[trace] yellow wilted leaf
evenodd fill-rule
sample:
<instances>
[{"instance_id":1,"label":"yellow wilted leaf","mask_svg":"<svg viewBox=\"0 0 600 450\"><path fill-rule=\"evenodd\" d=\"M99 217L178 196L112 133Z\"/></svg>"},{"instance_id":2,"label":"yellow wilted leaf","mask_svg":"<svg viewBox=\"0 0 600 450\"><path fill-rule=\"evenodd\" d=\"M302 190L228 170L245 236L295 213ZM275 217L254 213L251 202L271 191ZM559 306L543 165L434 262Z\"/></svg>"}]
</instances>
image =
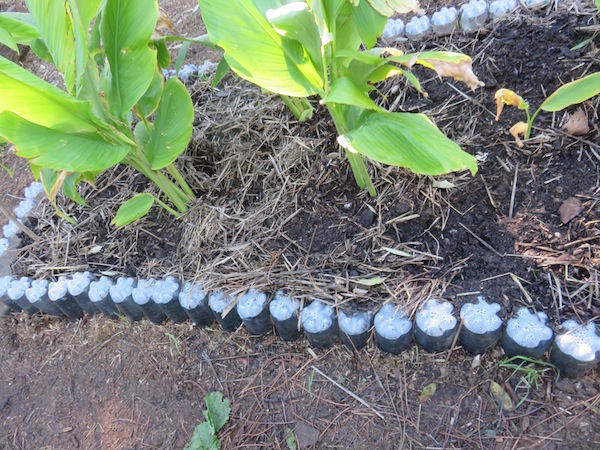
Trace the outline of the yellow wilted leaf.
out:
<instances>
[{"instance_id":1,"label":"yellow wilted leaf","mask_svg":"<svg viewBox=\"0 0 600 450\"><path fill-rule=\"evenodd\" d=\"M505 391L503 387L497 383L491 380L490 387L490 392L493 398L496 402L500 408L506 411L511 411L515 409L514 404L509 394Z\"/></svg>"},{"instance_id":2,"label":"yellow wilted leaf","mask_svg":"<svg viewBox=\"0 0 600 450\"><path fill-rule=\"evenodd\" d=\"M495 98L497 106L497 111L496 118L497 122L503 109L504 104L516 107L522 110L527 108L528 105L523 98L514 92L508 89L498 89L495 94Z\"/></svg>"},{"instance_id":3,"label":"yellow wilted leaf","mask_svg":"<svg viewBox=\"0 0 600 450\"><path fill-rule=\"evenodd\" d=\"M523 144L520 138L520 135L525 135L528 129L528 125L524 122L520 121L522 122L518 122L509 129L509 133L515 138L515 141L518 147L523 147Z\"/></svg>"},{"instance_id":4,"label":"yellow wilted leaf","mask_svg":"<svg viewBox=\"0 0 600 450\"><path fill-rule=\"evenodd\" d=\"M485 84L479 80L472 70L472 59L469 57L464 55L460 55L461 57L450 60L445 58L436 59L432 58L424 58L420 60L422 64L433 69L441 77L448 76L465 83L471 90L475 90L478 86L484 86Z\"/></svg>"}]
</instances>

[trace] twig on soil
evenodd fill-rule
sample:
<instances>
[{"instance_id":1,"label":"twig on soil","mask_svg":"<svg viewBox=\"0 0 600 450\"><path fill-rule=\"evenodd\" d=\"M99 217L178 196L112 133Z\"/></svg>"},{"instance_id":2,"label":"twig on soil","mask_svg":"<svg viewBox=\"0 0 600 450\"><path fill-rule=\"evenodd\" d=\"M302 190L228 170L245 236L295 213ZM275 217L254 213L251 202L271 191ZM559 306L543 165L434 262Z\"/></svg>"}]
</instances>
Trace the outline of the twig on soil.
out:
<instances>
[{"instance_id":1,"label":"twig on soil","mask_svg":"<svg viewBox=\"0 0 600 450\"><path fill-rule=\"evenodd\" d=\"M320 370L313 365L311 368L337 387L371 410L379 417L383 420L385 420L384 416L380 413L372 406L364 400L354 393L341 385L326 375Z\"/></svg>"},{"instance_id":2,"label":"twig on soil","mask_svg":"<svg viewBox=\"0 0 600 450\"><path fill-rule=\"evenodd\" d=\"M498 256L502 257L505 256L501 254L489 244L481 238L478 236L462 223L460 221L459 224L461 226L470 234L475 238L483 245Z\"/></svg>"},{"instance_id":3,"label":"twig on soil","mask_svg":"<svg viewBox=\"0 0 600 450\"><path fill-rule=\"evenodd\" d=\"M223 385L220 380L220 378L217 373L213 363L210 357L207 352L208 351L203 351L202 354L203 359L207 362L213 373L221 391L223 391Z\"/></svg>"},{"instance_id":4,"label":"twig on soil","mask_svg":"<svg viewBox=\"0 0 600 450\"><path fill-rule=\"evenodd\" d=\"M6 216L9 221L13 221L18 228L29 236L33 241L39 241L40 237L38 236L31 230L19 221L10 210L10 209L6 207L0 199L0 211Z\"/></svg>"},{"instance_id":5,"label":"twig on soil","mask_svg":"<svg viewBox=\"0 0 600 450\"><path fill-rule=\"evenodd\" d=\"M516 163L512 188L511 196L510 200L509 213L508 217L512 219L513 217L515 203L516 191L518 176L518 163Z\"/></svg>"}]
</instances>

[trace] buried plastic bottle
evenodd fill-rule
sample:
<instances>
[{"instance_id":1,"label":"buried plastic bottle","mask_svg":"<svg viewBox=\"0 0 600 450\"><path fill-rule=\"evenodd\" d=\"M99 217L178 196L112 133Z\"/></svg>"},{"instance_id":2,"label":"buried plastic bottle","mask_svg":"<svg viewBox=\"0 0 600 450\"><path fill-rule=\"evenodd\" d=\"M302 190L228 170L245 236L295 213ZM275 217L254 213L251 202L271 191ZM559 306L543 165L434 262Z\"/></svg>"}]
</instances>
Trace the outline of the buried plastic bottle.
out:
<instances>
[{"instance_id":1,"label":"buried plastic bottle","mask_svg":"<svg viewBox=\"0 0 600 450\"><path fill-rule=\"evenodd\" d=\"M300 323L299 319L300 301L292 298L280 291L276 294L274 299L270 302L269 307L270 314L274 324L277 333L284 341L296 341L301 335Z\"/></svg>"},{"instance_id":2,"label":"buried plastic bottle","mask_svg":"<svg viewBox=\"0 0 600 450\"><path fill-rule=\"evenodd\" d=\"M55 302L50 301L48 294L49 280L35 280L31 282L31 286L25 291L25 295L30 304L44 313L56 316L64 316L64 313L59 308Z\"/></svg>"},{"instance_id":3,"label":"buried plastic bottle","mask_svg":"<svg viewBox=\"0 0 600 450\"><path fill-rule=\"evenodd\" d=\"M139 279L137 285L132 291L131 295L134 302L140 309L148 320L157 325L161 324L166 320L167 316L157 304L152 301L152 297L156 280L152 278L148 279Z\"/></svg>"},{"instance_id":4,"label":"buried plastic bottle","mask_svg":"<svg viewBox=\"0 0 600 450\"><path fill-rule=\"evenodd\" d=\"M268 299L266 294L255 289L251 289L239 298L237 305L237 311L239 316L242 320L247 330L251 335L260 336L268 333L272 330L272 326L268 306Z\"/></svg>"},{"instance_id":5,"label":"buried plastic bottle","mask_svg":"<svg viewBox=\"0 0 600 450\"><path fill-rule=\"evenodd\" d=\"M404 311L398 306L388 303L381 307L375 316L374 320L375 338L380 349L388 353L397 355L409 347L413 340L413 324Z\"/></svg>"},{"instance_id":6,"label":"buried plastic bottle","mask_svg":"<svg viewBox=\"0 0 600 450\"><path fill-rule=\"evenodd\" d=\"M515 317L508 320L505 331L502 338L502 345L505 355L510 358L518 356L522 356L534 359L539 359L550 348L554 333L546 324L548 318L546 314L542 312L531 312L526 308L523 307L518 310Z\"/></svg>"},{"instance_id":7,"label":"buried plastic bottle","mask_svg":"<svg viewBox=\"0 0 600 450\"><path fill-rule=\"evenodd\" d=\"M169 276L164 279L155 282L152 292L152 299L169 319L175 323L184 323L188 318L188 316L181 306L178 297L180 289L180 283L174 276Z\"/></svg>"},{"instance_id":8,"label":"buried plastic bottle","mask_svg":"<svg viewBox=\"0 0 600 450\"><path fill-rule=\"evenodd\" d=\"M453 7L442 7L439 11L435 12L432 16L431 23L434 32L437 36L441 36L448 35L452 34L456 28L458 24L458 11Z\"/></svg>"},{"instance_id":9,"label":"buried plastic bottle","mask_svg":"<svg viewBox=\"0 0 600 450\"><path fill-rule=\"evenodd\" d=\"M55 281L51 281L48 286L48 296L51 302L54 302L57 307L69 318L73 320L79 319L83 317L83 311L74 299L70 295L68 292L68 284L69 278L65 276L61 276Z\"/></svg>"},{"instance_id":10,"label":"buried plastic bottle","mask_svg":"<svg viewBox=\"0 0 600 450\"><path fill-rule=\"evenodd\" d=\"M235 297L231 296L225 296L222 291L219 290L212 293L209 297L209 306L213 312L215 317L224 331L233 332L243 323L237 311Z\"/></svg>"},{"instance_id":11,"label":"buried plastic bottle","mask_svg":"<svg viewBox=\"0 0 600 450\"><path fill-rule=\"evenodd\" d=\"M302 309L301 316L301 322L309 342L312 347L317 348L327 348L331 346L335 343L338 332L338 325L335 310L332 306L326 304L319 300L314 300L312 303Z\"/></svg>"},{"instance_id":12,"label":"buried plastic bottle","mask_svg":"<svg viewBox=\"0 0 600 450\"><path fill-rule=\"evenodd\" d=\"M480 296L476 303L466 303L461 307L460 314L462 325L459 335L459 340L463 348L468 352L475 355L485 353L495 345L501 337L502 333L502 319L496 314L501 310L501 306L497 303L488 303L484 298Z\"/></svg>"},{"instance_id":13,"label":"buried plastic bottle","mask_svg":"<svg viewBox=\"0 0 600 450\"><path fill-rule=\"evenodd\" d=\"M25 293L27 289L31 286L31 279L27 277L22 277L13 280L7 290L6 294L11 301L15 303L23 310L31 314L38 313L39 309L30 303L27 299Z\"/></svg>"},{"instance_id":14,"label":"buried plastic bottle","mask_svg":"<svg viewBox=\"0 0 600 450\"><path fill-rule=\"evenodd\" d=\"M338 316L339 337L346 347L351 350L359 350L366 345L371 333L371 329L373 321L373 317L372 313L353 310L347 311L340 310Z\"/></svg>"},{"instance_id":15,"label":"buried plastic bottle","mask_svg":"<svg viewBox=\"0 0 600 450\"><path fill-rule=\"evenodd\" d=\"M110 286L109 293L112 300L120 313L132 321L140 321L145 315L139 307L133 300L132 293L137 283L137 279L130 277L118 277L114 285Z\"/></svg>"},{"instance_id":16,"label":"buried plastic bottle","mask_svg":"<svg viewBox=\"0 0 600 450\"><path fill-rule=\"evenodd\" d=\"M5 305L12 310L19 312L22 310L19 305L18 305L7 296L7 292L10 286L14 279L11 275L8 275L0 277L0 302Z\"/></svg>"},{"instance_id":17,"label":"buried plastic bottle","mask_svg":"<svg viewBox=\"0 0 600 450\"><path fill-rule=\"evenodd\" d=\"M560 370L560 374L569 377L579 377L592 370L597 365L600 360L600 336L598 336L595 323L591 322L586 325L580 324L574 320L567 320L561 325L564 332L557 335L550 353L550 361Z\"/></svg>"},{"instance_id":18,"label":"buried plastic bottle","mask_svg":"<svg viewBox=\"0 0 600 450\"><path fill-rule=\"evenodd\" d=\"M197 327L202 328L210 325L214 322L215 317L213 312L208 305L208 297L201 283L186 282L178 296L180 304L188 316L194 323Z\"/></svg>"},{"instance_id":19,"label":"buried plastic bottle","mask_svg":"<svg viewBox=\"0 0 600 450\"><path fill-rule=\"evenodd\" d=\"M92 281L89 287L88 294L90 302L100 311L111 318L116 318L118 311L116 306L110 296L110 288L114 285L114 281L109 277L105 276L101 276L100 279Z\"/></svg>"},{"instance_id":20,"label":"buried plastic bottle","mask_svg":"<svg viewBox=\"0 0 600 450\"><path fill-rule=\"evenodd\" d=\"M80 272L73 274L67 282L67 288L69 293L81 308L88 313L93 314L100 312L94 303L90 302L89 295L88 296L90 283L97 278L88 271L84 272Z\"/></svg>"},{"instance_id":21,"label":"buried plastic bottle","mask_svg":"<svg viewBox=\"0 0 600 450\"><path fill-rule=\"evenodd\" d=\"M489 6L485 0L470 0L469 2L461 6L460 26L466 33L472 32L484 26L488 17Z\"/></svg>"},{"instance_id":22,"label":"buried plastic bottle","mask_svg":"<svg viewBox=\"0 0 600 450\"><path fill-rule=\"evenodd\" d=\"M454 308L451 303L435 299L431 297L416 314L415 340L420 347L431 352L439 352L447 350L452 346L455 337L458 330L458 320L452 314Z\"/></svg>"}]
</instances>

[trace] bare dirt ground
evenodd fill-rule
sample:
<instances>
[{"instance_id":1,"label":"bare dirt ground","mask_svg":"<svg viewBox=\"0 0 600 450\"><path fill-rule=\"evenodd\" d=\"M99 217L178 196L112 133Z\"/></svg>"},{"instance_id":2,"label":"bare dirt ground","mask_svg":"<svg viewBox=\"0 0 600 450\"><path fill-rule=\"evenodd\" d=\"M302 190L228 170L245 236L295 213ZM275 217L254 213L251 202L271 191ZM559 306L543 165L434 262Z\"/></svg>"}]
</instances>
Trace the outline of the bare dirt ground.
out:
<instances>
[{"instance_id":1,"label":"bare dirt ground","mask_svg":"<svg viewBox=\"0 0 600 450\"><path fill-rule=\"evenodd\" d=\"M393 110L425 112L464 149L485 158L476 177L460 174L439 178L457 185L454 189L434 188L433 179L374 164L372 168L381 195L374 200L357 190L326 115L320 111L308 125L295 122L276 97L261 95L259 90L230 76L215 90L200 82L190 86L198 109L194 139L180 163L198 194L198 200L181 222L157 210L130 229L116 230L108 224L120 201L135 192L153 188L124 168L113 169L83 191L90 208L62 205L80 222L73 227L43 209L31 226L41 239L38 244L26 240L12 273L49 278L79 270L143 276L172 274L239 291L251 286L271 291L286 286L301 298L319 297L341 307L351 304L371 308L391 300L413 312L429 294L444 295L458 306L480 294L502 304L505 317L521 305L547 312L555 326L572 315L586 321L600 317L599 271L600 263L600 166L598 99L583 104L591 129L586 136L572 137L560 129L564 114L540 114L532 142L519 149L506 129L523 116L507 109L496 123L493 93L502 86L519 92L536 108L547 94L568 81L600 69L597 35L585 28L599 25L589 1L569 9L521 15L488 27L476 36L427 41L415 48L451 49L473 55L475 72L487 86L475 92L424 71L418 73L429 95L426 99L396 80L381 87L383 105ZM188 324L159 326L93 317L77 322L14 313L0 327L0 447L22 449L168 449L183 448L202 416L203 396L217 389L231 400L232 417L220 434L224 448L288 448L286 434L293 429L299 448L499 448L597 449L600 445L598 370L578 380L559 379L553 369L538 364L533 379L498 365L505 358L498 347L482 357L479 364L459 348L433 356L413 347L396 358L382 353L373 344L354 354L339 344L328 350L311 350L305 340L286 344L274 336L250 338L244 329L226 335L216 325L199 331ZM202 26L194 1L162 2L179 33L193 37ZM15 202L29 178L25 164L9 154L0 161L15 173L15 178L1 177L2 202ZM490 392L491 381L501 384L519 407L509 412L501 407ZM558 209L571 197L579 203L580 212L565 224ZM383 275L386 283L368 288L355 279ZM424 386L435 383L438 391L428 400L420 398ZM194 48L189 63L216 55ZM384 252L383 246L413 254L409 259ZM376 212L371 221L364 221L369 204ZM579 49L571 49L590 36L593 41ZM101 244L102 252L90 254L89 248ZM23 64L36 67L30 55ZM411 44L396 44L408 51Z\"/></svg>"}]
</instances>

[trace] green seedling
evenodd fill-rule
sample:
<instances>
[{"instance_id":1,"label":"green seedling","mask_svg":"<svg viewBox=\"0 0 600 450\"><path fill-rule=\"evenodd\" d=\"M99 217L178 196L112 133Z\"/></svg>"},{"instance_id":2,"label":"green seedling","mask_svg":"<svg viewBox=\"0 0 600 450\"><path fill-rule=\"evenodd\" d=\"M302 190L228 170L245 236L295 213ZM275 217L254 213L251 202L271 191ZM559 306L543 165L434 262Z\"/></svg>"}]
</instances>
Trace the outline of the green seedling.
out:
<instances>
[{"instance_id":1,"label":"green seedling","mask_svg":"<svg viewBox=\"0 0 600 450\"><path fill-rule=\"evenodd\" d=\"M231 410L229 399L223 399L222 392L213 392L205 396L204 401L206 405L206 409L203 413L207 421L201 423L196 427L189 443L183 450L221 450L221 443L218 437L218 433L224 425L228 422Z\"/></svg>"},{"instance_id":2,"label":"green seedling","mask_svg":"<svg viewBox=\"0 0 600 450\"><path fill-rule=\"evenodd\" d=\"M532 390L538 390L540 381L545 373L553 369L558 371L557 367L550 363L535 359L522 356L514 356L499 363L499 367L507 368L512 370L512 374L510 375L509 379L516 375L521 376L515 387L515 393L523 392L521 399L514 408L517 408L527 401Z\"/></svg>"},{"instance_id":3,"label":"green seedling","mask_svg":"<svg viewBox=\"0 0 600 450\"><path fill-rule=\"evenodd\" d=\"M600 94L600 72L597 72L566 84L559 88L547 98L533 114L531 114L529 103L513 91L506 89L500 89L495 93L495 97L497 108L496 120L498 120L503 110L504 105L510 105L524 111L526 115L526 122L519 122L511 127L510 132L515 138L519 146L523 146L518 136L523 135L525 140L530 138L534 120L541 111L554 112L560 111L570 106L581 103L599 94Z\"/></svg>"},{"instance_id":4,"label":"green seedling","mask_svg":"<svg viewBox=\"0 0 600 450\"><path fill-rule=\"evenodd\" d=\"M306 120L312 113L312 107L307 98L316 96L327 109L337 129L339 143L344 149L358 185L375 197L376 191L365 164L364 158L409 169L420 174L437 175L468 168L474 174L477 170L476 160L443 134L426 115L400 112L392 113L377 105L371 97L377 83L397 75L404 76L417 90L422 91L420 83L410 70L416 63L434 70L441 76L450 76L463 81L472 89L482 85L473 73L471 58L460 53L436 51L404 54L396 49L374 47L389 17L396 12L407 12L418 7L416 0L312 0L302 1L268 0L198 0L210 41L225 51L219 73L225 67L267 91L279 94L298 120Z\"/></svg>"},{"instance_id":5,"label":"green seedling","mask_svg":"<svg viewBox=\"0 0 600 450\"><path fill-rule=\"evenodd\" d=\"M184 85L177 79L164 80L162 69L171 63L164 39L157 30L170 21L159 11L157 0L25 0L29 13L4 12L0 14L0 42L19 52L19 44L30 46L37 55L56 66L64 80L64 90L48 83L7 59L0 56L0 138L12 143L18 155L27 159L36 178L40 178L47 194L61 216L74 221L57 207L56 198L60 191L79 204L85 205L85 201L77 191L77 185L83 181L93 183L99 173L118 164L128 164L155 183L166 197L164 202L149 194L124 202L112 222L119 226L145 215L156 201L175 216L185 212L194 194L172 162L186 149L191 136L194 113L191 98Z\"/></svg>"},{"instance_id":6,"label":"green seedling","mask_svg":"<svg viewBox=\"0 0 600 450\"><path fill-rule=\"evenodd\" d=\"M312 370L309 372L307 384L308 390L312 394L315 371L314 369L310 369Z\"/></svg>"},{"instance_id":7,"label":"green seedling","mask_svg":"<svg viewBox=\"0 0 600 450\"><path fill-rule=\"evenodd\" d=\"M169 338L169 352L172 357L175 353L179 356L183 355L182 354L180 342L178 338L174 335L168 332L164 334Z\"/></svg>"}]
</instances>

